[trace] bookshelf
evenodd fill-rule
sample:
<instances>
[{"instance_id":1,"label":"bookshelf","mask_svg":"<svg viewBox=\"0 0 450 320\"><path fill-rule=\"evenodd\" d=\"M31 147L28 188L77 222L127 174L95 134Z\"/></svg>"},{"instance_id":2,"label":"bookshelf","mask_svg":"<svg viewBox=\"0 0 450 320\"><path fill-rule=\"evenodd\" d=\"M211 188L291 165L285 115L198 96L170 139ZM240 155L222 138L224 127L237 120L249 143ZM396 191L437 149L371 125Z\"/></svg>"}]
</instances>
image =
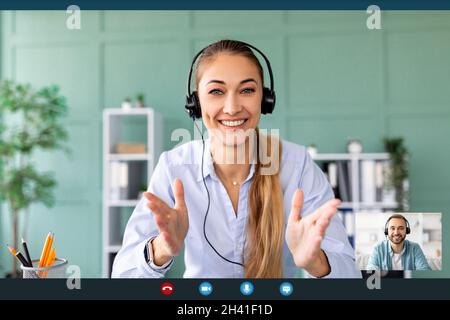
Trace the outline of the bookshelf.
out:
<instances>
[{"instance_id":1,"label":"bookshelf","mask_svg":"<svg viewBox=\"0 0 450 320\"><path fill-rule=\"evenodd\" d=\"M159 113L151 108L138 108L126 110L119 108L106 108L103 113L103 212L102 216L103 234L102 272L104 278L110 277L112 266L115 256L121 247L125 227L129 217L138 203L142 186L147 186L155 165L162 150L162 119ZM118 144L128 142L139 143L144 148L146 152L132 153L117 153Z\"/></svg>"},{"instance_id":2,"label":"bookshelf","mask_svg":"<svg viewBox=\"0 0 450 320\"><path fill-rule=\"evenodd\" d=\"M372 212L386 212L393 211L399 207L395 200L395 190L387 188L386 179L386 171L389 170L390 162L390 155L387 153L325 153L323 154L311 154L312 158L321 168L326 174L336 196L343 200L339 208L339 214L345 226L350 242L354 247L355 231L355 220L354 213L362 211ZM330 164L335 168L330 171ZM346 188L346 192L342 191Z\"/></svg>"}]
</instances>

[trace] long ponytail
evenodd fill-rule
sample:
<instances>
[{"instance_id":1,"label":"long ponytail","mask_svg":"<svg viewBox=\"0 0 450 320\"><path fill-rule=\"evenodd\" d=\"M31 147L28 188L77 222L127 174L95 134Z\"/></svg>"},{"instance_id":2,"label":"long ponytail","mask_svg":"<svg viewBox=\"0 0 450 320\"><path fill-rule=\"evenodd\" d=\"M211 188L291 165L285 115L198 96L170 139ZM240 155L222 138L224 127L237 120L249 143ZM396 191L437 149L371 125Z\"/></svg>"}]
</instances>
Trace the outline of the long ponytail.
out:
<instances>
[{"instance_id":1,"label":"long ponytail","mask_svg":"<svg viewBox=\"0 0 450 320\"><path fill-rule=\"evenodd\" d=\"M283 196L279 175L279 168L275 174L267 175L261 173L263 167L271 164L262 164L259 157L261 149L266 145L268 150L261 150L271 157L275 149L280 152L276 159L281 162L281 144L279 140L269 136L260 135L258 128L257 131L257 148L258 154L254 177L249 194L249 204L250 208L248 226L247 230L249 241L249 247L247 248L245 268L245 276L249 278L281 278L283 275L283 266L282 259L284 235L284 219ZM279 148L273 148L273 143L279 143ZM261 143L261 139L267 139L267 144Z\"/></svg>"}]
</instances>

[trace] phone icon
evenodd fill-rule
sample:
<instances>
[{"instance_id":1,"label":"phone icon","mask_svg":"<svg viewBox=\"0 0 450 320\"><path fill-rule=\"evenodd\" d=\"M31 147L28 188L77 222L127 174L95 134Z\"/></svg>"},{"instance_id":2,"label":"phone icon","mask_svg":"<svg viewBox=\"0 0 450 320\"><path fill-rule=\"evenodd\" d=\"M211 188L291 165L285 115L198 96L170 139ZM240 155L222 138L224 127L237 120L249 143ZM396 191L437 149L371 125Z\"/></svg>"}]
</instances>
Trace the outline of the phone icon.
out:
<instances>
[{"instance_id":1,"label":"phone icon","mask_svg":"<svg viewBox=\"0 0 450 320\"><path fill-rule=\"evenodd\" d=\"M164 282L160 287L160 290L162 294L167 296L172 294L174 290L174 287L172 283L168 282Z\"/></svg>"}]
</instances>

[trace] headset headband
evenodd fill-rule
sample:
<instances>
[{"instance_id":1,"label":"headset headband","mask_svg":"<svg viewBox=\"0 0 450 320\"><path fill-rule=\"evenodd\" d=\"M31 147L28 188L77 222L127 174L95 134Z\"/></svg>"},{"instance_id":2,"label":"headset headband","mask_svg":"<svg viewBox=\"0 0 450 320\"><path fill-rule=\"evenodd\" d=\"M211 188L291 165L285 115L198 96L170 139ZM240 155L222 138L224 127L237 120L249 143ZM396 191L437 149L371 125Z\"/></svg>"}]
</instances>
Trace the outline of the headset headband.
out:
<instances>
[{"instance_id":1,"label":"headset headband","mask_svg":"<svg viewBox=\"0 0 450 320\"><path fill-rule=\"evenodd\" d=\"M270 80L270 90L274 92L274 85L272 69L270 63L268 59L262 51L252 45L249 44L241 41L236 41L258 52L263 58L264 59L268 69ZM211 46L212 45L208 45L208 46L204 48L196 54L193 60L190 68L187 86L187 91L189 97L191 94L191 78L195 63L197 59L205 50Z\"/></svg>"}]
</instances>

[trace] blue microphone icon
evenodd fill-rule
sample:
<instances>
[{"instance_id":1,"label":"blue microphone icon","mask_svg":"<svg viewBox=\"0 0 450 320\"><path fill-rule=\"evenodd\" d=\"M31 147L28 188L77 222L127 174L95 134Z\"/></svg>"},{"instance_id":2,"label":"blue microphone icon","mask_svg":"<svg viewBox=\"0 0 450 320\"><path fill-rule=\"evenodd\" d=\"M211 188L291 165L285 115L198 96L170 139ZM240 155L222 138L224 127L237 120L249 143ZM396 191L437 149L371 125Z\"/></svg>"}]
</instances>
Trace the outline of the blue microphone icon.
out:
<instances>
[{"instance_id":1,"label":"blue microphone icon","mask_svg":"<svg viewBox=\"0 0 450 320\"><path fill-rule=\"evenodd\" d=\"M240 290L243 295L248 296L252 294L254 290L254 287L252 283L248 281L246 281L242 283L240 287Z\"/></svg>"}]
</instances>

